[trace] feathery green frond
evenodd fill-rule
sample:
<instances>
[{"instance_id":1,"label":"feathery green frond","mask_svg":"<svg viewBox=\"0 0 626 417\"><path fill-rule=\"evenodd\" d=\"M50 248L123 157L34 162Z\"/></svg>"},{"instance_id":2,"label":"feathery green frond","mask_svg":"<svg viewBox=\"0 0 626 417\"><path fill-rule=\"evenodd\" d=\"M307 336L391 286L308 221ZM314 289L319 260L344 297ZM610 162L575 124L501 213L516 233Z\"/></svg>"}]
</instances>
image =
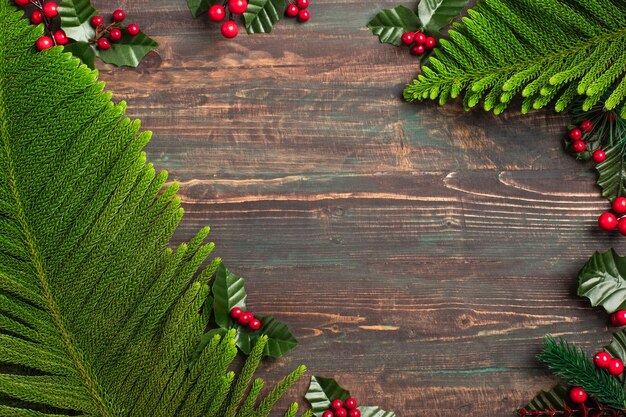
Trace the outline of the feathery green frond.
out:
<instances>
[{"instance_id":1,"label":"feathery green frond","mask_svg":"<svg viewBox=\"0 0 626 417\"><path fill-rule=\"evenodd\" d=\"M404 89L404 98L410 101L430 99L442 104L463 94L464 107L471 108L482 102L485 110L502 113L517 94L523 97L522 112L542 108L553 102L558 112L564 110L579 95L585 96L583 108L588 109L595 105L615 84L619 84L605 104L608 110L620 107L622 114L626 114L624 103L626 96L626 50L623 46L626 42L626 8L622 0L481 0L460 23L453 24L448 40L443 39L418 77Z\"/></svg>"},{"instance_id":2,"label":"feathery green frond","mask_svg":"<svg viewBox=\"0 0 626 417\"><path fill-rule=\"evenodd\" d=\"M31 26L6 0L0 0L0 221L0 403L0 416L40 417L80 415L94 417L215 417L220 410L231 410L245 400L244 386L251 378L267 339L261 337L239 378L229 369L237 352L235 331L214 335L202 351L196 351L210 316L209 283L218 264L202 269L214 246L205 242L209 229L203 229L188 243L168 249L171 238L183 214L176 185L165 186L167 173L157 173L142 151L151 134L139 132L139 122L124 118L125 103L115 105L94 72L57 46L39 53L32 47L43 28ZM303 371L299 368L262 400L263 414Z\"/></svg>"}]
</instances>

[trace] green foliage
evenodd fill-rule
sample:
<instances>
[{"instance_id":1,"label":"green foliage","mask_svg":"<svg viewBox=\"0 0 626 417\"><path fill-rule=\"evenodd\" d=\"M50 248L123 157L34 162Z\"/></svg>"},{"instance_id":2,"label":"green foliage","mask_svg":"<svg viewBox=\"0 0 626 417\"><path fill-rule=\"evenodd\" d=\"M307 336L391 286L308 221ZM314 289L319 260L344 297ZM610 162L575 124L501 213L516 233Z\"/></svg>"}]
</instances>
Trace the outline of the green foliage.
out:
<instances>
[{"instance_id":1,"label":"green foliage","mask_svg":"<svg viewBox=\"0 0 626 417\"><path fill-rule=\"evenodd\" d=\"M208 12L211 5L217 4L221 4L223 2L220 0L187 0L187 5L191 12L193 17L198 17Z\"/></svg>"},{"instance_id":2,"label":"green foliage","mask_svg":"<svg viewBox=\"0 0 626 417\"><path fill-rule=\"evenodd\" d=\"M367 24L374 35L378 36L381 43L386 43L398 46L401 44L401 37L403 33L410 31L416 31L422 27L420 20L414 11L404 6L398 6L392 9L383 9Z\"/></svg>"},{"instance_id":3,"label":"green foliage","mask_svg":"<svg viewBox=\"0 0 626 417\"><path fill-rule=\"evenodd\" d=\"M619 380L607 372L596 367L591 358L587 353L562 339L555 339L548 335L544 341L544 350L538 357L542 362L546 363L551 371L565 381L569 385L582 387L590 397L596 398L601 404L618 409L626 408L626 395Z\"/></svg>"},{"instance_id":4,"label":"green foliage","mask_svg":"<svg viewBox=\"0 0 626 417\"><path fill-rule=\"evenodd\" d=\"M564 410L566 406L565 400L564 399L568 397L568 389L562 385L558 385L549 391L542 391L527 405L520 410L518 414L525 415L527 412L549 410ZM549 416L549 412L544 415Z\"/></svg>"},{"instance_id":5,"label":"green foliage","mask_svg":"<svg viewBox=\"0 0 626 417\"><path fill-rule=\"evenodd\" d=\"M244 15L244 20L246 29L249 34L256 33L269 33L272 31L273 25L281 19L286 8L285 0L248 0L248 6Z\"/></svg>"},{"instance_id":6,"label":"green foliage","mask_svg":"<svg viewBox=\"0 0 626 417\"><path fill-rule=\"evenodd\" d=\"M418 14L422 25L427 32L438 32L447 25L455 18L459 15L466 6L468 2L467 0L421 0L418 6Z\"/></svg>"},{"instance_id":7,"label":"green foliage","mask_svg":"<svg viewBox=\"0 0 626 417\"><path fill-rule=\"evenodd\" d=\"M169 242L183 214L175 183L166 187L167 173L157 173L142 151L151 134L139 132L140 124L124 117L125 103L113 104L96 74L57 46L39 53L33 47L43 28L33 26L5 0L0 0L0 289L0 415L18 417L58 417L75 415L107 417L186 417L223 416L226 411L241 416L262 417L304 371L303 366L288 376L244 415L237 410L246 403L245 392L266 340L261 338L238 378L230 369L237 352L235 330L213 336L203 351L196 350L210 318L210 282L217 264L202 269L214 246L206 241L209 229L201 229L191 241L172 249Z\"/></svg>"},{"instance_id":8,"label":"green foliage","mask_svg":"<svg viewBox=\"0 0 626 417\"><path fill-rule=\"evenodd\" d=\"M578 274L578 294L579 296L588 298L593 306L602 306L609 313L626 308L626 257L619 256L613 248L608 251L603 253L597 252L588 260Z\"/></svg>"},{"instance_id":9,"label":"green foliage","mask_svg":"<svg viewBox=\"0 0 626 417\"><path fill-rule=\"evenodd\" d=\"M98 13L89 0L63 0L59 5L58 10L61 21L61 28L65 31L67 36L74 41L66 46L66 50L80 59L90 68L94 68L95 57L101 58L104 62L118 66L125 66L136 67L147 53L155 49L158 45L155 41L142 32L135 36L128 35L126 31L122 31L123 35L119 41L113 42L108 50L100 50L92 41L95 37L95 30L90 23L91 18Z\"/></svg>"},{"instance_id":10,"label":"green foliage","mask_svg":"<svg viewBox=\"0 0 626 417\"><path fill-rule=\"evenodd\" d=\"M481 0L461 23L455 23L449 33L449 40L443 39L416 80L406 87L403 95L408 101L431 99L443 104L463 94L464 107L471 108L482 102L486 110L501 114L518 93L523 97L522 112L542 108L555 101L556 111L563 111L579 94L584 96L583 109L589 109L601 100L605 93L612 90L614 83L619 84L605 104L608 109L620 108L622 115L626 115L626 108L623 103L626 96L626 50L623 46L626 39L626 8L621 0Z\"/></svg>"}]
</instances>

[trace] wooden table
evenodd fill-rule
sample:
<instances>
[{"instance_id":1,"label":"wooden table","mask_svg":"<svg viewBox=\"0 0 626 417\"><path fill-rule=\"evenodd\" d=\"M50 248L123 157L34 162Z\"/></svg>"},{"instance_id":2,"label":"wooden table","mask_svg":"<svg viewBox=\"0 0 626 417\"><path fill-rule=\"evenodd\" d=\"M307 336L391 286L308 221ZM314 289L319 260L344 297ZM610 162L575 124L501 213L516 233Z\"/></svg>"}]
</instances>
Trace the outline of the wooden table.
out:
<instances>
[{"instance_id":1,"label":"wooden table","mask_svg":"<svg viewBox=\"0 0 626 417\"><path fill-rule=\"evenodd\" d=\"M417 73L417 61L404 49L379 44L364 26L380 7L393 7L397 1L311 1L312 21L302 26L289 19L279 23L271 35L240 36L232 42L221 38L217 25L191 17L183 0L121 1L129 16L160 42L159 55L150 55L138 69L116 69L100 65L102 77L116 100L128 100L128 115L140 118L155 135L147 150L152 162L180 182L186 215L176 236L177 244L189 238L200 227L209 223L218 253L234 271L246 277L251 310L286 320L302 344L285 359L266 362L259 374L273 382L301 362L308 366L311 374L335 377L362 402L397 411L398 416L505 416L555 381L534 358L546 333L562 335L592 351L611 339L605 314L575 296L575 274L593 252L615 246L624 253L624 240L596 231L596 218L608 205L594 185L595 172L562 152L561 143L569 119L548 111L525 116L512 112L498 118L482 111L466 113L457 105L407 104L400 99L402 88ZM300 399L308 382L303 379L290 399ZM99 0L102 12L114 6Z\"/></svg>"}]
</instances>

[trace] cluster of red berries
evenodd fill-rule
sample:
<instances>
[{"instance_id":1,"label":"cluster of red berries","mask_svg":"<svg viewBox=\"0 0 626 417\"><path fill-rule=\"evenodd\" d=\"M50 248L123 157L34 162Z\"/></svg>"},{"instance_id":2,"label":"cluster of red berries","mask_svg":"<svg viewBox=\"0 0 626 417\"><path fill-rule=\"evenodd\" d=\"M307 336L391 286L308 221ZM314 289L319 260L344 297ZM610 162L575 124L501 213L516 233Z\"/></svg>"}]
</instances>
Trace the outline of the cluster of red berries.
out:
<instances>
[{"instance_id":1,"label":"cluster of red berries","mask_svg":"<svg viewBox=\"0 0 626 417\"><path fill-rule=\"evenodd\" d=\"M337 399L331 402L331 409L324 412L322 416L325 417L361 417L361 412L357 408L357 401L353 398L349 398L344 401Z\"/></svg>"},{"instance_id":2,"label":"cluster of red berries","mask_svg":"<svg viewBox=\"0 0 626 417\"><path fill-rule=\"evenodd\" d=\"M259 330L262 324L261 321L255 318L253 314L249 312L245 312L239 307L235 307L230 310L230 315L233 320L237 321L238 325L247 326L252 330Z\"/></svg>"},{"instance_id":3,"label":"cluster of red berries","mask_svg":"<svg viewBox=\"0 0 626 417\"><path fill-rule=\"evenodd\" d=\"M208 11L209 19L214 22L222 22L226 16L226 9L228 9L229 15L229 19L221 25L221 34L226 38L231 39L237 36L238 32L238 26L231 16L236 15L242 15L247 9L248 5L247 0L229 0L222 5L215 4L211 6Z\"/></svg>"},{"instance_id":4,"label":"cluster of red berries","mask_svg":"<svg viewBox=\"0 0 626 417\"><path fill-rule=\"evenodd\" d=\"M402 35L401 40L403 45L410 47L412 52L416 55L420 55L424 54L428 50L432 50L436 45L436 40L434 37L426 36L422 31L417 31L415 32L407 32Z\"/></svg>"},{"instance_id":5,"label":"cluster of red berries","mask_svg":"<svg viewBox=\"0 0 626 417\"><path fill-rule=\"evenodd\" d=\"M613 358L609 353L602 351L595 354L593 360L596 367L600 369L605 369L610 374L614 376L618 376L622 374L624 370L624 364L622 360L618 358ZM569 394L570 400L575 403L580 404L584 403L588 400L588 395L583 388L579 386L575 386L570 389ZM619 326L623 326L626 325L626 310L621 310L619 315L615 316L616 312L611 316L611 320L615 323L614 317L618 317Z\"/></svg>"},{"instance_id":6,"label":"cluster of red berries","mask_svg":"<svg viewBox=\"0 0 626 417\"><path fill-rule=\"evenodd\" d=\"M52 29L51 20L58 16L58 4L52 1L46 1L42 3L40 0L15 0L16 5L24 7L30 4L34 5L34 9L31 13L29 18L32 24L37 25L45 23L50 36L45 35L40 37L36 42L36 46L40 51L56 45L66 45L69 41L65 32L61 29L53 31Z\"/></svg>"},{"instance_id":7,"label":"cluster of red berries","mask_svg":"<svg viewBox=\"0 0 626 417\"><path fill-rule=\"evenodd\" d=\"M599 228L605 231L611 231L616 228L621 235L626 236L626 198L622 197L617 197L612 203L612 207L613 213L609 212L602 213L598 219ZM625 322L619 326L626 325L626 317Z\"/></svg>"},{"instance_id":8,"label":"cluster of red berries","mask_svg":"<svg viewBox=\"0 0 626 417\"><path fill-rule=\"evenodd\" d=\"M104 18L99 15L92 16L90 23L96 30L95 39L91 40L101 50L108 50L111 46L111 42L116 42L122 39L123 35L122 29L120 24L125 18L125 12L121 9L116 9L112 15L112 23L108 25L104 25ZM138 24L132 23L125 27L126 33L131 36L135 36L139 34L140 30Z\"/></svg>"},{"instance_id":9,"label":"cluster of red berries","mask_svg":"<svg viewBox=\"0 0 626 417\"><path fill-rule=\"evenodd\" d=\"M287 17L297 17L297 21L304 23L310 19L310 13L307 9L309 5L309 0L296 0L294 4L290 1L287 7L285 13Z\"/></svg>"},{"instance_id":10,"label":"cluster of red berries","mask_svg":"<svg viewBox=\"0 0 626 417\"><path fill-rule=\"evenodd\" d=\"M592 132L594 127L593 123L589 120L585 120L580 123L579 127L574 128L569 131L568 136L571 141L572 150L576 153L581 153L585 151L587 147L584 137L588 134ZM597 163L601 163L605 161L606 157L606 153L601 149L596 149L592 155L592 159Z\"/></svg>"}]
</instances>

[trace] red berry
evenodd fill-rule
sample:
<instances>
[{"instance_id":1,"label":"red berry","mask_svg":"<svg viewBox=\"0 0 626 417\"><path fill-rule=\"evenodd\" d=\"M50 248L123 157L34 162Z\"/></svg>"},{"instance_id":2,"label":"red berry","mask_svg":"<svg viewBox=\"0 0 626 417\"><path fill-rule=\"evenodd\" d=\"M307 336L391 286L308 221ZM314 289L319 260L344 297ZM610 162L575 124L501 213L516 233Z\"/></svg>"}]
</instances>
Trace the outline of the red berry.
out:
<instances>
[{"instance_id":1,"label":"red berry","mask_svg":"<svg viewBox=\"0 0 626 417\"><path fill-rule=\"evenodd\" d=\"M345 402L345 408L347 408L349 410L355 409L357 406L357 402L354 398L350 397Z\"/></svg>"},{"instance_id":2,"label":"red berry","mask_svg":"<svg viewBox=\"0 0 626 417\"><path fill-rule=\"evenodd\" d=\"M307 10L300 10L298 14L298 21L303 23L309 20L310 18L310 12Z\"/></svg>"},{"instance_id":3,"label":"red berry","mask_svg":"<svg viewBox=\"0 0 626 417\"><path fill-rule=\"evenodd\" d=\"M606 231L610 231L616 228L617 226L617 221L616 216L609 212L604 212L606 213L601 214L598 220L598 224L601 229Z\"/></svg>"},{"instance_id":4,"label":"red berry","mask_svg":"<svg viewBox=\"0 0 626 417\"><path fill-rule=\"evenodd\" d=\"M117 28L114 28L110 30L109 36L112 42L113 41L117 41L121 40L123 35L121 30Z\"/></svg>"},{"instance_id":5,"label":"red berry","mask_svg":"<svg viewBox=\"0 0 626 417\"><path fill-rule=\"evenodd\" d=\"M597 163L601 163L605 161L606 159L606 153L601 149L595 150L592 156L593 160Z\"/></svg>"},{"instance_id":6,"label":"red berry","mask_svg":"<svg viewBox=\"0 0 626 417\"><path fill-rule=\"evenodd\" d=\"M436 46L436 42L435 38L431 37L427 37L424 42L424 45L426 49L432 49Z\"/></svg>"},{"instance_id":7,"label":"red berry","mask_svg":"<svg viewBox=\"0 0 626 417\"><path fill-rule=\"evenodd\" d=\"M129 35L134 36L138 35L140 31L140 29L138 25L134 23L130 23L126 28L126 31Z\"/></svg>"},{"instance_id":8,"label":"red berry","mask_svg":"<svg viewBox=\"0 0 626 417\"><path fill-rule=\"evenodd\" d=\"M58 5L55 3L50 1L43 4L43 13L46 17L51 18L55 18L58 14Z\"/></svg>"},{"instance_id":9,"label":"red berry","mask_svg":"<svg viewBox=\"0 0 626 417\"><path fill-rule=\"evenodd\" d=\"M581 404L587 401L588 396L584 389L580 387L572 387L569 392L569 396L572 402L579 404Z\"/></svg>"},{"instance_id":10,"label":"red berry","mask_svg":"<svg viewBox=\"0 0 626 417\"><path fill-rule=\"evenodd\" d=\"M125 14L124 10L120 9L118 9L114 11L112 15L112 18L114 22L122 22L125 18Z\"/></svg>"},{"instance_id":11,"label":"red berry","mask_svg":"<svg viewBox=\"0 0 626 417\"><path fill-rule=\"evenodd\" d=\"M39 51L41 51L50 48L55 45L54 44L53 39L47 36L41 36L36 42L36 46Z\"/></svg>"},{"instance_id":12,"label":"red berry","mask_svg":"<svg viewBox=\"0 0 626 417\"><path fill-rule=\"evenodd\" d=\"M419 32L415 32L414 37L414 42L419 45L421 45L425 43L427 37L426 36L424 33L417 31Z\"/></svg>"},{"instance_id":13,"label":"red berry","mask_svg":"<svg viewBox=\"0 0 626 417\"><path fill-rule=\"evenodd\" d=\"M334 417L334 415L332 411L328 410L323 413L322 417Z\"/></svg>"},{"instance_id":14,"label":"red berry","mask_svg":"<svg viewBox=\"0 0 626 417\"><path fill-rule=\"evenodd\" d=\"M224 19L226 14L225 9L222 5L217 5L217 4L211 6L208 11L208 15L210 20L214 22L220 22Z\"/></svg>"},{"instance_id":15,"label":"red berry","mask_svg":"<svg viewBox=\"0 0 626 417\"><path fill-rule=\"evenodd\" d=\"M357 409L353 409L349 411L349 417L361 417L361 412Z\"/></svg>"},{"instance_id":16,"label":"red berry","mask_svg":"<svg viewBox=\"0 0 626 417\"><path fill-rule=\"evenodd\" d=\"M623 363L620 359L614 358L610 361L610 364L608 368L608 371L611 375L616 376L621 374L624 370L624 365Z\"/></svg>"},{"instance_id":17,"label":"red berry","mask_svg":"<svg viewBox=\"0 0 626 417\"><path fill-rule=\"evenodd\" d=\"M238 318L238 320L237 320L240 325L246 325L251 322L254 318L253 314L248 312L243 312Z\"/></svg>"},{"instance_id":18,"label":"red berry","mask_svg":"<svg viewBox=\"0 0 626 417\"><path fill-rule=\"evenodd\" d=\"M229 21L224 22L221 27L221 31L222 35L226 38L231 39L237 36L238 32L238 28L236 23L232 20L227 20Z\"/></svg>"},{"instance_id":19,"label":"red berry","mask_svg":"<svg viewBox=\"0 0 626 417\"><path fill-rule=\"evenodd\" d=\"M255 330L255 331L260 329L261 325L261 321L255 318L251 320L248 325L250 329Z\"/></svg>"},{"instance_id":20,"label":"red berry","mask_svg":"<svg viewBox=\"0 0 626 417\"><path fill-rule=\"evenodd\" d=\"M233 319L237 319L243 312L243 310L239 307L235 307L230 310L230 315Z\"/></svg>"},{"instance_id":21,"label":"red berry","mask_svg":"<svg viewBox=\"0 0 626 417\"><path fill-rule=\"evenodd\" d=\"M286 15L289 17L293 17L297 16L299 11L298 7L294 4L290 4L287 8L286 11Z\"/></svg>"},{"instance_id":22,"label":"red berry","mask_svg":"<svg viewBox=\"0 0 626 417\"><path fill-rule=\"evenodd\" d=\"M618 231L622 236L626 236L626 219L622 219L618 221Z\"/></svg>"},{"instance_id":23,"label":"red berry","mask_svg":"<svg viewBox=\"0 0 626 417\"><path fill-rule=\"evenodd\" d=\"M346 409L342 407L334 411L334 417L347 417L348 413Z\"/></svg>"},{"instance_id":24,"label":"red berry","mask_svg":"<svg viewBox=\"0 0 626 417\"><path fill-rule=\"evenodd\" d=\"M619 310L611 314L610 319L611 317L611 322L615 327L619 327L626 326L626 310Z\"/></svg>"},{"instance_id":25,"label":"red berry","mask_svg":"<svg viewBox=\"0 0 626 417\"><path fill-rule=\"evenodd\" d=\"M624 214L626 214L626 198L622 197L618 197L613 201L612 206L612 208L615 213L619 215Z\"/></svg>"},{"instance_id":26,"label":"red berry","mask_svg":"<svg viewBox=\"0 0 626 417\"><path fill-rule=\"evenodd\" d=\"M581 140L575 140L572 144L572 148L575 153L579 153L583 152L586 148L586 143Z\"/></svg>"},{"instance_id":27,"label":"red berry","mask_svg":"<svg viewBox=\"0 0 626 417\"><path fill-rule=\"evenodd\" d=\"M425 53L425 49L424 45L416 45L410 50L416 55L421 55Z\"/></svg>"},{"instance_id":28,"label":"red berry","mask_svg":"<svg viewBox=\"0 0 626 417\"><path fill-rule=\"evenodd\" d=\"M333 401L332 400L331 407L333 410L337 410L343 408L343 402L339 399L337 399Z\"/></svg>"},{"instance_id":29,"label":"red berry","mask_svg":"<svg viewBox=\"0 0 626 417\"><path fill-rule=\"evenodd\" d=\"M246 0L229 0L228 3L228 7L231 13L236 14L243 14L246 10L248 5Z\"/></svg>"},{"instance_id":30,"label":"red berry","mask_svg":"<svg viewBox=\"0 0 626 417\"><path fill-rule=\"evenodd\" d=\"M43 14L38 10L34 10L31 15L30 18L31 22L36 25L37 25L43 22Z\"/></svg>"},{"instance_id":31,"label":"red berry","mask_svg":"<svg viewBox=\"0 0 626 417\"><path fill-rule=\"evenodd\" d=\"M15 3L19 6L27 6L30 2L30 0L15 0Z\"/></svg>"},{"instance_id":32,"label":"red berry","mask_svg":"<svg viewBox=\"0 0 626 417\"><path fill-rule=\"evenodd\" d=\"M103 16L96 15L91 18L91 23L93 27L98 27L104 24L104 19L101 17Z\"/></svg>"},{"instance_id":33,"label":"red berry","mask_svg":"<svg viewBox=\"0 0 626 417\"><path fill-rule=\"evenodd\" d=\"M53 35L55 41L57 45L63 45L68 44L69 40L66 35L66 33L62 30L57 30Z\"/></svg>"},{"instance_id":34,"label":"red berry","mask_svg":"<svg viewBox=\"0 0 626 417\"><path fill-rule=\"evenodd\" d=\"M588 133L592 131L594 126L592 122L588 120L585 120L581 122L579 126L582 131Z\"/></svg>"},{"instance_id":35,"label":"red berry","mask_svg":"<svg viewBox=\"0 0 626 417\"><path fill-rule=\"evenodd\" d=\"M610 355L606 352L602 351L597 353L594 357L594 364L599 368L605 369L609 367L611 359L612 359Z\"/></svg>"},{"instance_id":36,"label":"red berry","mask_svg":"<svg viewBox=\"0 0 626 417\"><path fill-rule=\"evenodd\" d=\"M105 38L101 38L97 40L97 45L100 50L108 50L111 46L109 39Z\"/></svg>"},{"instance_id":37,"label":"red berry","mask_svg":"<svg viewBox=\"0 0 626 417\"><path fill-rule=\"evenodd\" d=\"M412 32L407 32L402 35L401 40L404 45L408 46L412 44L414 40L415 34Z\"/></svg>"},{"instance_id":38,"label":"red berry","mask_svg":"<svg viewBox=\"0 0 626 417\"><path fill-rule=\"evenodd\" d=\"M582 138L582 132L580 129L576 128L575 128L569 131L569 138L574 141L579 140Z\"/></svg>"},{"instance_id":39,"label":"red berry","mask_svg":"<svg viewBox=\"0 0 626 417\"><path fill-rule=\"evenodd\" d=\"M309 0L296 0L296 4L299 9L306 9L309 5Z\"/></svg>"}]
</instances>

